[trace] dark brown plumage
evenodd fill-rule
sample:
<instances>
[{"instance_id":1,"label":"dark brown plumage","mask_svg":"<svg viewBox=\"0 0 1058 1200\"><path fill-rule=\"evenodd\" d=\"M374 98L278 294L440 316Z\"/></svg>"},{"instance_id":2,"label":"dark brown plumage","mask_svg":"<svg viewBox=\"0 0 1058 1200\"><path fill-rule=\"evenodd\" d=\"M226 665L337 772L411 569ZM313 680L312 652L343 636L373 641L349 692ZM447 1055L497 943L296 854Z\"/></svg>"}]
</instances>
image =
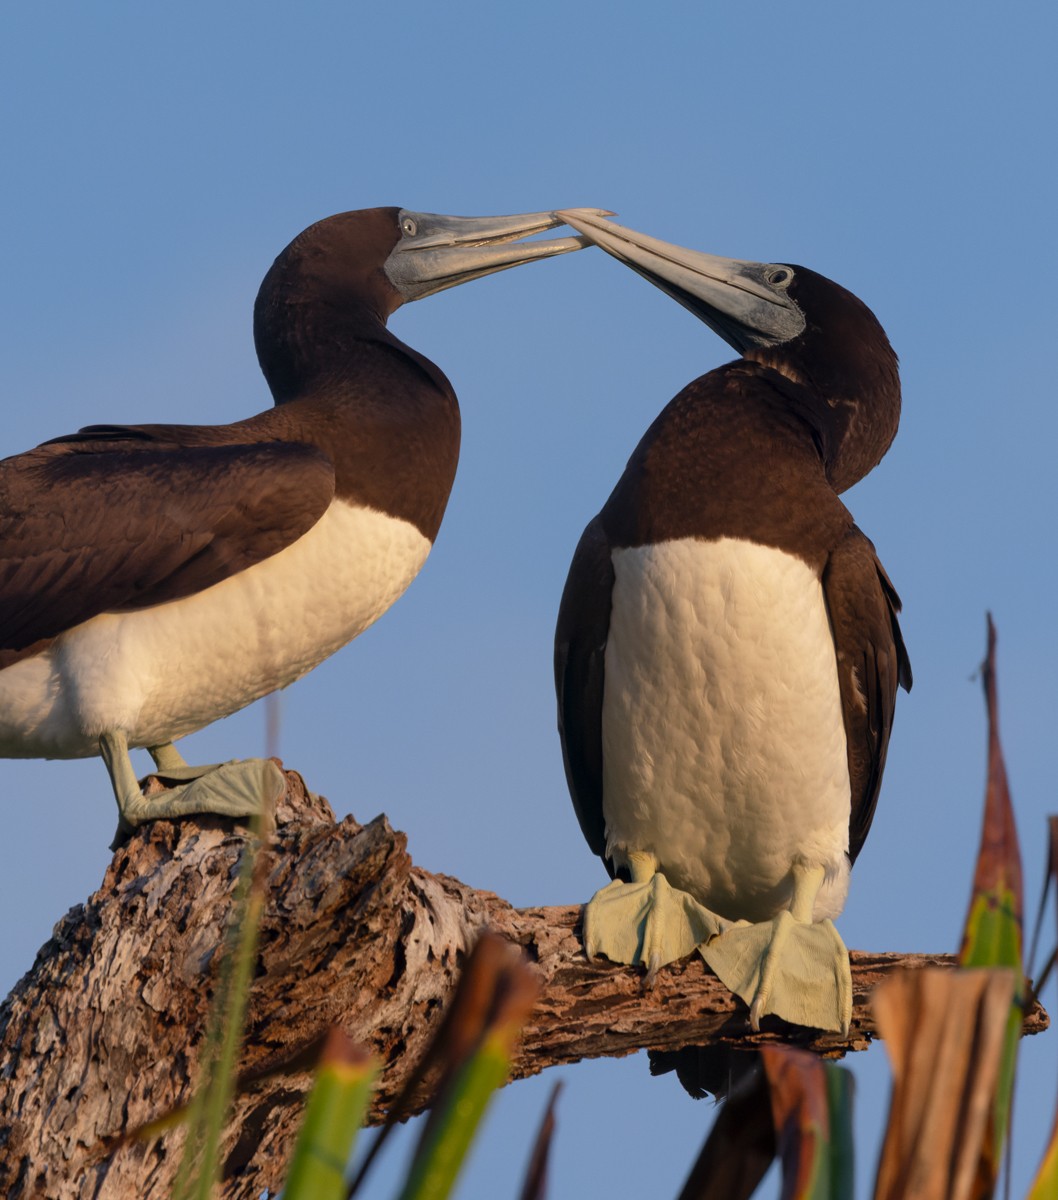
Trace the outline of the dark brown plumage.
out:
<instances>
[{"instance_id":1,"label":"dark brown plumage","mask_svg":"<svg viewBox=\"0 0 1058 1200\"><path fill-rule=\"evenodd\" d=\"M192 595L278 552L313 527L336 496L411 522L432 541L440 525L459 459L460 419L455 394L442 371L390 333L384 321L404 301L382 268L401 236L398 208L340 214L308 228L281 253L261 284L255 307L255 338L260 362L277 407L226 426L92 426L0 463L0 666L8 665L58 634L103 612L136 609Z\"/></svg>"},{"instance_id":2,"label":"dark brown plumage","mask_svg":"<svg viewBox=\"0 0 1058 1200\"><path fill-rule=\"evenodd\" d=\"M791 266L786 294L805 318L802 332L786 342L762 344L759 330L740 328L726 315L718 322L715 307L682 291L677 298L745 353L744 357L694 380L665 407L642 438L607 503L585 531L573 559L558 615L555 668L563 754L574 806L589 846L606 861L602 798L601 720L614 550L684 538L740 538L798 555L821 577L834 634L851 776L850 859L859 854L874 816L899 684L911 688L911 668L898 626L899 599L873 548L837 495L867 474L889 448L899 423L900 394L897 358L873 312L849 291L805 267ZM596 227L574 219L574 227L591 237Z\"/></svg>"},{"instance_id":3,"label":"dark brown plumage","mask_svg":"<svg viewBox=\"0 0 1058 1200\"><path fill-rule=\"evenodd\" d=\"M492 218L443 217L388 207L331 216L300 233L278 256L262 282L254 312L255 345L275 406L227 425L95 425L0 462L0 755L74 757L101 752L107 761L125 827L141 822L146 811L126 752L142 745L171 772L180 758L171 742L298 678L371 624L400 596L423 564L441 523L459 459L460 419L455 394L443 371L388 331L386 321L401 304L508 267L582 248L581 239L521 240L563 223L551 212ZM171 798L170 815L205 810L243 816L248 808L234 770L212 791L204 773L190 768L188 792Z\"/></svg>"},{"instance_id":4,"label":"dark brown plumage","mask_svg":"<svg viewBox=\"0 0 1058 1200\"><path fill-rule=\"evenodd\" d=\"M809 403L808 389L753 360L726 364L693 382L670 402L644 435L607 503L586 530L573 558L562 601L556 634L556 680L564 755L576 812L593 851L603 857L601 722L604 658L613 581L612 550L684 538L740 538L796 554L820 574L833 626L846 724L851 782L850 859L859 853L874 815L899 682L910 688L911 672L898 625L899 600L868 539L859 530L830 482L824 447L830 447L832 470L845 479L863 464L862 448L854 445L855 467L848 466L845 447L852 442L857 408L851 403L840 409L833 425L826 422L830 405ZM873 432L875 445L889 445L893 434Z\"/></svg>"},{"instance_id":5,"label":"dark brown plumage","mask_svg":"<svg viewBox=\"0 0 1058 1200\"><path fill-rule=\"evenodd\" d=\"M847 954L836 932L786 934L780 915L807 930L841 912L850 865L861 851L875 813L899 685L911 687L911 670L898 625L899 600L872 546L838 496L880 461L897 431L901 398L896 356L874 314L848 291L804 267L723 259L682 249L595 218L570 216L572 226L694 312L743 355L690 383L667 405L643 436L609 498L587 527L574 554L559 610L554 654L559 726L569 790L585 839L619 883L599 892L585 908L586 949L657 968L697 943L710 966L750 1004L753 1024L770 1011L839 1029L852 1011ZM656 1073L675 1069L693 1094L725 1087L732 1068L709 1047L651 1058ZM812 946L820 974L800 999L798 970L772 967L788 935ZM726 933L717 921L748 920L769 933ZM760 961L759 973L746 978L744 963Z\"/></svg>"}]
</instances>

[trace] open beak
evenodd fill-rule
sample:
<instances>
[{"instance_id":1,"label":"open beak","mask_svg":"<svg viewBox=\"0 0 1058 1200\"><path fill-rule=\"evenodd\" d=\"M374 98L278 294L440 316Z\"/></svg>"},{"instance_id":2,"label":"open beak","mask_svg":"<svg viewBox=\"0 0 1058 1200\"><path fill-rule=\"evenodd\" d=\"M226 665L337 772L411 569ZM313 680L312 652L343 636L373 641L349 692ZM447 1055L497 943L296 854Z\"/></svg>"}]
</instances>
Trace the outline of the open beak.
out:
<instances>
[{"instance_id":1,"label":"open beak","mask_svg":"<svg viewBox=\"0 0 1058 1200\"><path fill-rule=\"evenodd\" d=\"M752 346L773 346L793 339L805 329L805 317L785 288L794 276L793 268L719 257L673 245L605 220L600 210L561 210L555 215L618 260L632 268L700 318L741 353Z\"/></svg>"},{"instance_id":2,"label":"open beak","mask_svg":"<svg viewBox=\"0 0 1058 1200\"><path fill-rule=\"evenodd\" d=\"M486 275L531 261L579 250L591 244L591 238L571 237L531 242L519 241L537 233L564 225L564 221L555 211L496 217L454 217L400 210L401 238L385 263L386 273L405 301L414 300ZM597 209L574 210L600 219L613 214Z\"/></svg>"}]
</instances>

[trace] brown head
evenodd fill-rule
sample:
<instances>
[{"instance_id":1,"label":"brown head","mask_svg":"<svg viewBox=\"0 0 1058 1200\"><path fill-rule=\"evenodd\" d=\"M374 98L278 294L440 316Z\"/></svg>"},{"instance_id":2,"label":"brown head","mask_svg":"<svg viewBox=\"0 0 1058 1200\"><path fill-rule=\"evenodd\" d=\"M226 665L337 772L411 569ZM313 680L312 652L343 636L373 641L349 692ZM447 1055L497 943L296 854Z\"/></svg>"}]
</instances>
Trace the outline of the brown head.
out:
<instances>
[{"instance_id":1,"label":"brown head","mask_svg":"<svg viewBox=\"0 0 1058 1200\"><path fill-rule=\"evenodd\" d=\"M721 258L666 243L575 209L558 214L572 227L649 280L699 317L745 357L775 370L790 381L789 406L813 428L831 486L840 493L862 478L881 460L899 428L900 392L897 358L879 321L864 303L841 286L802 266Z\"/></svg>"},{"instance_id":2,"label":"brown head","mask_svg":"<svg viewBox=\"0 0 1058 1200\"><path fill-rule=\"evenodd\" d=\"M509 267L583 248L588 240L574 237L532 242L518 240L564 223L552 212L485 218L439 216L390 207L340 213L309 226L280 253L261 284L254 309L254 335L259 361L277 404L293 399L341 371L359 342L397 342L385 332L387 319L401 304Z\"/></svg>"}]
</instances>

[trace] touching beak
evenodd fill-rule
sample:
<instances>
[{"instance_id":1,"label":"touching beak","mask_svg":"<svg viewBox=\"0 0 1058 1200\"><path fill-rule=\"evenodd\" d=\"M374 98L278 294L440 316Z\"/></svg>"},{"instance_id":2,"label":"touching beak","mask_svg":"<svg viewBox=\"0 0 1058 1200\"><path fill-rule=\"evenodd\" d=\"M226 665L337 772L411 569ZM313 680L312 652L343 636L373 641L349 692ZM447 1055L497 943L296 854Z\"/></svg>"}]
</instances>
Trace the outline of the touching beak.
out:
<instances>
[{"instance_id":1,"label":"touching beak","mask_svg":"<svg viewBox=\"0 0 1058 1200\"><path fill-rule=\"evenodd\" d=\"M567 253L590 246L592 238L576 237L530 242L518 240L563 225L563 219L553 211L497 217L453 217L402 210L399 215L402 236L385 263L386 273L405 301L418 299L471 280L533 260ZM606 210L579 209L575 212L601 218L610 215Z\"/></svg>"},{"instance_id":2,"label":"touching beak","mask_svg":"<svg viewBox=\"0 0 1058 1200\"><path fill-rule=\"evenodd\" d=\"M796 338L805 328L805 317L785 287L793 278L793 269L780 266L719 257L673 245L605 220L599 210L578 209L557 211L557 217L686 307L741 353L751 346L773 346Z\"/></svg>"}]
</instances>

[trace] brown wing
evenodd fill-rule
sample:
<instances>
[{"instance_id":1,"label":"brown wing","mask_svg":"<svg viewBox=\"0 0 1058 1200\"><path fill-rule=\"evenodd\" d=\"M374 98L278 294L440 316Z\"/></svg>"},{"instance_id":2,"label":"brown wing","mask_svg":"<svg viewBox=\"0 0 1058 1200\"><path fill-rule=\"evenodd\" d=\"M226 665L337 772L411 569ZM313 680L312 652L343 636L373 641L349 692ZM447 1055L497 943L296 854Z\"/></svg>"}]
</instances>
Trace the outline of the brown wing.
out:
<instances>
[{"instance_id":1,"label":"brown wing","mask_svg":"<svg viewBox=\"0 0 1058 1200\"><path fill-rule=\"evenodd\" d=\"M864 844L874 815L892 727L898 684L910 691L912 680L910 664L898 624L899 598L877 557L872 542L854 525L830 555L822 580L836 648L840 691L844 711L851 789L850 858L853 862Z\"/></svg>"},{"instance_id":2,"label":"brown wing","mask_svg":"<svg viewBox=\"0 0 1058 1200\"><path fill-rule=\"evenodd\" d=\"M327 508L334 493L333 467L324 453L310 446L282 443L216 446L159 444L147 438L140 442L112 436L66 439L0 462L0 666L9 665L34 645L100 613L140 608L193 594L278 552L311 528Z\"/></svg>"},{"instance_id":3,"label":"brown wing","mask_svg":"<svg viewBox=\"0 0 1058 1200\"><path fill-rule=\"evenodd\" d=\"M556 630L555 669L559 730L568 785L581 828L592 851L601 857L612 875L613 869L605 854L605 828L602 803L602 709L605 668L604 659L609 630L614 573L609 544L598 516L587 526L575 552L562 597Z\"/></svg>"}]
</instances>

